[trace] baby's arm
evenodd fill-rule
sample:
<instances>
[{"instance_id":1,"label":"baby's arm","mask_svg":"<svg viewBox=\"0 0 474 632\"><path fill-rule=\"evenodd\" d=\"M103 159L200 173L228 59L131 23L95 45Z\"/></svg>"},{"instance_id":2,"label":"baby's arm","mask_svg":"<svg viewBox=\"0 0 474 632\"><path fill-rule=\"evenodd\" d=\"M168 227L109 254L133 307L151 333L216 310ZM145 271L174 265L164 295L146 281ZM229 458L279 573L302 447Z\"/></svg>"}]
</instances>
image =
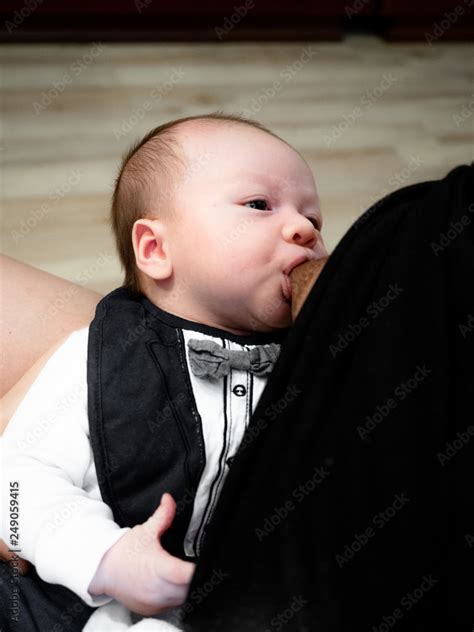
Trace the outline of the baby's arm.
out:
<instances>
[{"instance_id":1,"label":"baby's arm","mask_svg":"<svg viewBox=\"0 0 474 632\"><path fill-rule=\"evenodd\" d=\"M72 590L91 606L98 606L111 600L109 596L91 596L87 589L103 555L129 529L122 529L114 522L111 510L101 499L94 468L88 434L86 365L88 328L73 333L49 359L20 404L5 430L2 441L4 461L1 536L9 544L9 511L10 483L18 483L19 535L20 556L35 564L38 574L48 582L61 584Z\"/></svg>"},{"instance_id":2,"label":"baby's arm","mask_svg":"<svg viewBox=\"0 0 474 632\"><path fill-rule=\"evenodd\" d=\"M136 587L127 581L132 579L134 570L139 569L150 589L158 583L160 562L164 555L176 561L178 581L189 578L195 566L172 557L155 546L145 569L142 557L151 551L145 549L142 556L143 535L138 531L145 526L121 529L114 521L111 509L101 500L89 438L87 408L86 369L88 328L73 333L48 361L21 403L6 429L3 438L4 463L3 478L3 503L1 537L9 543L9 518L8 511L10 482L18 482L19 532L19 555L35 564L38 574L48 582L61 584L75 592L89 605L96 606L106 603L113 597L126 599L128 594L133 598ZM161 606L173 605L167 592ZM169 522L171 497L163 520ZM142 544L137 549L136 540L137 533ZM153 606L157 612L160 604L155 599ZM88 590L93 579L92 593Z\"/></svg>"}]
</instances>

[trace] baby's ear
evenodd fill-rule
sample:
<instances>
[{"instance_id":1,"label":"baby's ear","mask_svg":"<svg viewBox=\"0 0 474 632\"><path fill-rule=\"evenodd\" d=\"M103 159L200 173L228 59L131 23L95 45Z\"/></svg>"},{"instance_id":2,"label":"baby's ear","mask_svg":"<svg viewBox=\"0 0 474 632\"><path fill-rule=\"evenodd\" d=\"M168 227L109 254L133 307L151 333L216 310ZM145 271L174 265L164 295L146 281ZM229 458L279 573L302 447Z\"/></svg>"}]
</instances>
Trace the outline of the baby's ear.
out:
<instances>
[{"instance_id":1,"label":"baby's ear","mask_svg":"<svg viewBox=\"0 0 474 632\"><path fill-rule=\"evenodd\" d=\"M162 280L168 278L172 272L172 265L168 246L166 226L160 220L143 218L135 222L132 229L132 241L136 265L139 270L149 277L155 280Z\"/></svg>"}]
</instances>

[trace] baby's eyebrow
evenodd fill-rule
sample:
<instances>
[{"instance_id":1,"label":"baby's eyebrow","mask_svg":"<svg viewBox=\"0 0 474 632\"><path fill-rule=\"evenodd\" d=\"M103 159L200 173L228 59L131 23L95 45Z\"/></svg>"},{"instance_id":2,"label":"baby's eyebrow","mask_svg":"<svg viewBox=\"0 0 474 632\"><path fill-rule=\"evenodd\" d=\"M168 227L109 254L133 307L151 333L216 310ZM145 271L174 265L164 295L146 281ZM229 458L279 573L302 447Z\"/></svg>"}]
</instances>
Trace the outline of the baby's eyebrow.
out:
<instances>
[{"instance_id":1,"label":"baby's eyebrow","mask_svg":"<svg viewBox=\"0 0 474 632\"><path fill-rule=\"evenodd\" d=\"M281 188L281 181L277 178L265 173L259 173L253 172L243 171L236 174L233 178L239 178L243 179L256 181L260 181L264 183L268 186L272 188Z\"/></svg>"},{"instance_id":2,"label":"baby's eyebrow","mask_svg":"<svg viewBox=\"0 0 474 632\"><path fill-rule=\"evenodd\" d=\"M319 194L316 192L315 194L311 193L309 193L303 198L302 203L304 205L312 205L315 203L316 209L317 207L318 212L320 212L320 203Z\"/></svg>"},{"instance_id":3,"label":"baby's eyebrow","mask_svg":"<svg viewBox=\"0 0 474 632\"><path fill-rule=\"evenodd\" d=\"M234 182L238 178L256 181L254 182L260 181L270 187L270 189L278 191L284 191L292 187L296 187L297 183L291 180L288 180L277 178L266 173L248 172L243 171L232 177ZM312 204L315 198L319 209L319 197L316 192L316 199L312 192L308 192L306 196L303 199L303 204Z\"/></svg>"}]
</instances>

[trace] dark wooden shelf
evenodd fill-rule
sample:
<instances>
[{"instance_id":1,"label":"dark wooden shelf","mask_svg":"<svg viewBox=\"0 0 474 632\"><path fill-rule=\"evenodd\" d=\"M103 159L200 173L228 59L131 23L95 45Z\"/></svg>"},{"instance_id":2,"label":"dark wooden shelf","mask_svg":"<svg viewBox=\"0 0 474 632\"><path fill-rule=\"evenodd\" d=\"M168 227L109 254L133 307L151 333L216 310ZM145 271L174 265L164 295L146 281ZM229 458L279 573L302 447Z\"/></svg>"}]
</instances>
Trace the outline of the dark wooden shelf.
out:
<instances>
[{"instance_id":1,"label":"dark wooden shelf","mask_svg":"<svg viewBox=\"0 0 474 632\"><path fill-rule=\"evenodd\" d=\"M3 0L0 12L0 39L1 43L16 42L36 42L135 41L139 42L204 41L219 43L230 41L266 41L341 40L348 31L362 27L365 31L378 34L392 41L408 40L425 41L430 32L443 32L433 40L472 40L474 36L474 6L469 8L467 0L336 0L311 1L307 0L223 0L219 2L204 0L197 5L188 0L174 2L153 0L117 0L113 3L103 0L70 0L66 3L59 0L29 0L29 6L19 0Z\"/></svg>"}]
</instances>

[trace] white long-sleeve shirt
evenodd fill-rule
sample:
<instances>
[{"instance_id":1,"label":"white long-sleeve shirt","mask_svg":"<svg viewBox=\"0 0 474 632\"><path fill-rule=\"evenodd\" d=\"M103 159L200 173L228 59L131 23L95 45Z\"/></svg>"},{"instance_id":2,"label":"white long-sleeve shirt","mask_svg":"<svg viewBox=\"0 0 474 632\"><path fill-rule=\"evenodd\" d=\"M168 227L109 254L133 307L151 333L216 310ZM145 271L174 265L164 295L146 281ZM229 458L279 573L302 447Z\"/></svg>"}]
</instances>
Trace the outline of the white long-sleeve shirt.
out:
<instances>
[{"instance_id":1,"label":"white long-sleeve shirt","mask_svg":"<svg viewBox=\"0 0 474 632\"><path fill-rule=\"evenodd\" d=\"M129 528L120 528L114 521L111 509L102 501L89 436L87 408L87 348L89 327L71 334L49 359L15 412L5 431L2 442L3 462L1 537L9 543L9 525L8 502L10 482L17 481L20 520L19 539L20 556L33 563L40 577L49 582L66 586L91 606L98 606L112 601L108 596L92 596L87 590L104 554ZM232 458L239 447L243 434L266 383L266 377L258 377L246 371L231 370L228 379L210 380L197 377L188 371L202 423L202 431L205 443L206 463L195 497L192 516L184 542L186 554L198 554L196 542L210 518L215 501L222 488ZM186 344L189 338L210 339L228 348L246 350L257 345L245 345L191 329L182 329Z\"/></svg>"}]
</instances>

